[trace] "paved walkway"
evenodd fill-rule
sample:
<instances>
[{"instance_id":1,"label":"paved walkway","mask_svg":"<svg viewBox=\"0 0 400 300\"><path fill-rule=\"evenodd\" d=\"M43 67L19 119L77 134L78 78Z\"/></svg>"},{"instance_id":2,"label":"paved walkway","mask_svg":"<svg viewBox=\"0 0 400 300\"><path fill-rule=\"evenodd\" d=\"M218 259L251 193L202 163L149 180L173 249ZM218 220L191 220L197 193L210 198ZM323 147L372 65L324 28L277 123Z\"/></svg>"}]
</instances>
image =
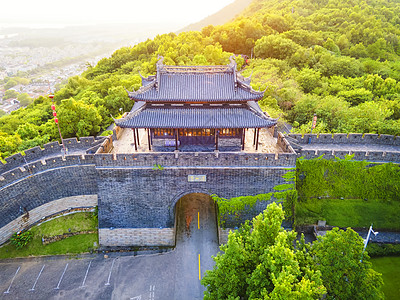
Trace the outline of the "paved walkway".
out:
<instances>
[{"instance_id":1,"label":"paved walkway","mask_svg":"<svg viewBox=\"0 0 400 300\"><path fill-rule=\"evenodd\" d=\"M114 147L111 153L130 153L141 152L139 153L148 152L154 152L149 150L148 143L148 138L147 133L145 129L139 129L139 138L140 144L138 147L138 151L135 151L134 146L133 134L132 130L128 129L123 129L120 138L112 142ZM247 130L245 138L245 147L244 152L249 153L284 153L280 146L277 145L277 139L273 137L267 129L261 129L259 137L259 145L258 150L255 150L255 146L253 144L254 134L254 130ZM180 151L187 152L200 152L205 151L208 149L201 149L202 146L196 146L184 147L180 146ZM175 147L170 147L172 153L175 149ZM214 146L210 150L206 151L214 151ZM237 151L241 151L239 146Z\"/></svg>"},{"instance_id":2,"label":"paved walkway","mask_svg":"<svg viewBox=\"0 0 400 300\"><path fill-rule=\"evenodd\" d=\"M400 152L400 146L383 145L375 144L327 144L316 143L312 144L299 144L302 148L302 150L330 150L351 151L373 151Z\"/></svg>"},{"instance_id":3,"label":"paved walkway","mask_svg":"<svg viewBox=\"0 0 400 300\"><path fill-rule=\"evenodd\" d=\"M370 242L381 243L400 244L400 232L383 232L379 231L379 235L378 233L376 236L373 234L370 235ZM364 230L366 231L357 231L364 240L367 236L368 232L368 230Z\"/></svg>"}]
</instances>

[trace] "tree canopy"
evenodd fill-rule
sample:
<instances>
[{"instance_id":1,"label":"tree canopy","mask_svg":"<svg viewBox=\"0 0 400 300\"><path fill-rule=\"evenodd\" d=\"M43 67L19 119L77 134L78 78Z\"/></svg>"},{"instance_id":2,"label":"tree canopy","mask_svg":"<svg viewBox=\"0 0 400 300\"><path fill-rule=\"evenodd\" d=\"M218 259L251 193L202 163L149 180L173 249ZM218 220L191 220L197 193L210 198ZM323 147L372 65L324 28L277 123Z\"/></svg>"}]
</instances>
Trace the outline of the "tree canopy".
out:
<instances>
[{"instance_id":1,"label":"tree canopy","mask_svg":"<svg viewBox=\"0 0 400 300\"><path fill-rule=\"evenodd\" d=\"M201 282L206 288L204 299L320 299L324 296L328 299L383 299L383 294L381 290L383 283L381 275L373 270L367 253L363 253L363 239L355 232L349 228L345 231L336 228L326 234L311 245L305 243L303 235L295 244L296 232L284 230L281 226L284 216L281 206L272 202L263 213L253 219L252 224L247 223L238 230L229 234L227 244L220 246L221 252L214 257L215 263L213 270L207 271Z\"/></svg>"}]
</instances>

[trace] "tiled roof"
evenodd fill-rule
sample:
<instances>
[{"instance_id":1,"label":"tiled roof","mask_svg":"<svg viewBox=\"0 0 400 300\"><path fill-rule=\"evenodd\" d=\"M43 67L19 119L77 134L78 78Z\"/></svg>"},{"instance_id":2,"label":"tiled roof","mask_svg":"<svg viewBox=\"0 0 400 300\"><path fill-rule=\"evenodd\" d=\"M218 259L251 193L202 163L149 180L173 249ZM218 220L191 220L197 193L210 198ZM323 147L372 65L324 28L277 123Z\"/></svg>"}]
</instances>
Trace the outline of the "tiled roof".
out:
<instances>
[{"instance_id":1,"label":"tiled roof","mask_svg":"<svg viewBox=\"0 0 400 300\"><path fill-rule=\"evenodd\" d=\"M230 65L224 66L166 66L162 64L162 59L157 65L157 75L146 78L141 77L143 86L137 91L129 92L129 96L134 100L140 101L157 102L220 102L260 100L263 96L264 92L255 91L249 86L250 80L238 75L236 71L236 65L232 58Z\"/></svg>"},{"instance_id":2,"label":"tiled roof","mask_svg":"<svg viewBox=\"0 0 400 300\"><path fill-rule=\"evenodd\" d=\"M181 106L166 105L158 106L147 104L143 103L136 103L132 110L125 119L115 120L116 125L125 128L262 128L274 126L277 121L259 113L246 104L240 105L232 105L214 106L210 105L196 106L185 105Z\"/></svg>"}]
</instances>

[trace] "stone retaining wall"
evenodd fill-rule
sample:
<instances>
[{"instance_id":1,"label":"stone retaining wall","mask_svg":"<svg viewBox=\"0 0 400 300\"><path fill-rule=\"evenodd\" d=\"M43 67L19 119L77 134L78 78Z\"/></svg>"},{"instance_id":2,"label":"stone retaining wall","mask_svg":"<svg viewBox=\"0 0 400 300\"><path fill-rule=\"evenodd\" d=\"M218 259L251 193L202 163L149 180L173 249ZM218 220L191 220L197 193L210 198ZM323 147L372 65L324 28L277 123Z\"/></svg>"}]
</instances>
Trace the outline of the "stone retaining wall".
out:
<instances>
[{"instance_id":1,"label":"stone retaining wall","mask_svg":"<svg viewBox=\"0 0 400 300\"><path fill-rule=\"evenodd\" d=\"M110 229L100 228L99 231L99 242L101 246L109 247L126 246L167 246L171 247L175 246L175 232L174 228L161 228L163 229L155 228L116 228Z\"/></svg>"},{"instance_id":2,"label":"stone retaining wall","mask_svg":"<svg viewBox=\"0 0 400 300\"><path fill-rule=\"evenodd\" d=\"M90 207L94 207L98 205L97 195L81 195L79 196L67 197L55 200L37 207L29 211L29 218L24 217L25 215L21 215L16 218L10 222L0 228L0 245L7 241L12 235L14 233L30 227L34 224L38 222L48 216L73 208Z\"/></svg>"},{"instance_id":3,"label":"stone retaining wall","mask_svg":"<svg viewBox=\"0 0 400 300\"><path fill-rule=\"evenodd\" d=\"M220 228L218 229L218 233L219 243L220 245L225 244L228 242L228 236L230 231L234 231L234 229L232 228L228 228L224 229Z\"/></svg>"}]
</instances>

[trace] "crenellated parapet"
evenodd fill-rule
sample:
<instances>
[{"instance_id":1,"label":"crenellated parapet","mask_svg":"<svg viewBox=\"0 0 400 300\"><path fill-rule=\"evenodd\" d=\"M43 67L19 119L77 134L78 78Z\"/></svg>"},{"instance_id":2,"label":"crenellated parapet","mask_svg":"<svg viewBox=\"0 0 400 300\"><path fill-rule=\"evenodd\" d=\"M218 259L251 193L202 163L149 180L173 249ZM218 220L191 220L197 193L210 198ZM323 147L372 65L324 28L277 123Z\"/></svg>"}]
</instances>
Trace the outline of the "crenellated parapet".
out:
<instances>
[{"instance_id":1,"label":"crenellated parapet","mask_svg":"<svg viewBox=\"0 0 400 300\"><path fill-rule=\"evenodd\" d=\"M164 167L278 167L294 167L296 163L297 154L293 153L288 153L276 154L232 152L200 152L196 153L190 152L179 152L171 153L163 152L155 153L118 154L103 153L95 155L95 163L97 168L108 167L153 167L157 165Z\"/></svg>"},{"instance_id":2,"label":"crenellated parapet","mask_svg":"<svg viewBox=\"0 0 400 300\"><path fill-rule=\"evenodd\" d=\"M299 144L362 144L367 145L372 144L385 145L396 146L400 146L400 136L372 134L364 134L352 133L348 134L344 133L340 133L336 134L303 134L305 135L297 134L290 134L287 136L293 139Z\"/></svg>"},{"instance_id":3,"label":"crenellated parapet","mask_svg":"<svg viewBox=\"0 0 400 300\"><path fill-rule=\"evenodd\" d=\"M389 162L400 163L400 136L369 134L306 134L303 136L299 134L289 134L288 139L296 148L299 155L307 159L316 158L322 156L326 159L331 159L335 157L343 158L347 155L352 155L354 160L364 160L374 162Z\"/></svg>"},{"instance_id":4,"label":"crenellated parapet","mask_svg":"<svg viewBox=\"0 0 400 300\"><path fill-rule=\"evenodd\" d=\"M63 145L55 141L50 143L44 144L42 148L38 146L23 151L24 155L20 153L15 154L6 158L5 157L6 164L0 162L0 174L4 173L18 167L22 167L26 165L31 162L39 160L45 161L48 157L52 157L64 155ZM64 144L67 150L67 154L74 154L95 153L99 147L106 137L101 137L97 139L92 136L90 137L81 137L78 142L77 138L64 139Z\"/></svg>"}]
</instances>

